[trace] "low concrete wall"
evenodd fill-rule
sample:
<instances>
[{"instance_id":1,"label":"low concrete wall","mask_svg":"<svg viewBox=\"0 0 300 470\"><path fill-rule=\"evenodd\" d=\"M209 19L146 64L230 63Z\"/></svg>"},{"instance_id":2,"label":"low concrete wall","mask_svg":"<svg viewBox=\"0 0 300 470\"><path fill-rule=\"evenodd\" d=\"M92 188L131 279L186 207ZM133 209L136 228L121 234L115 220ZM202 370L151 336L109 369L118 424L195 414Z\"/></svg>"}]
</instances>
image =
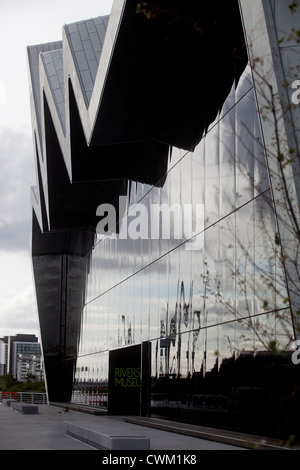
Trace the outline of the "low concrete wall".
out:
<instances>
[{"instance_id":1,"label":"low concrete wall","mask_svg":"<svg viewBox=\"0 0 300 470\"><path fill-rule=\"evenodd\" d=\"M19 401L12 399L3 399L2 402L4 404L9 407L10 407L12 402L16 402L16 403Z\"/></svg>"},{"instance_id":2,"label":"low concrete wall","mask_svg":"<svg viewBox=\"0 0 300 470\"><path fill-rule=\"evenodd\" d=\"M19 411L25 414L38 414L38 406L36 405L31 404L27 404L20 402L14 402L13 400L10 404L10 407L15 410L18 411Z\"/></svg>"},{"instance_id":3,"label":"low concrete wall","mask_svg":"<svg viewBox=\"0 0 300 470\"><path fill-rule=\"evenodd\" d=\"M64 421L64 428L67 434L77 438L78 439L100 449L119 450L150 450L150 439L145 436L136 436L132 435L126 436L110 435L100 432L86 428L76 424L70 422Z\"/></svg>"}]
</instances>

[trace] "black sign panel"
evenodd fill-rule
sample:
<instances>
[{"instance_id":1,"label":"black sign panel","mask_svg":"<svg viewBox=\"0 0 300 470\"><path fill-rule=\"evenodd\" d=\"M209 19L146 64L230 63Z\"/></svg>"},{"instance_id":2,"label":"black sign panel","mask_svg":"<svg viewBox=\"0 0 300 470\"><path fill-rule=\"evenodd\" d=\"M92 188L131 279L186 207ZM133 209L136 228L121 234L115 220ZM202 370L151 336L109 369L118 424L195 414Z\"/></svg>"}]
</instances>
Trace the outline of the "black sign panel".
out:
<instances>
[{"instance_id":1,"label":"black sign panel","mask_svg":"<svg viewBox=\"0 0 300 470\"><path fill-rule=\"evenodd\" d=\"M108 413L116 415L140 415L141 389L141 345L137 345L111 351L109 352L109 375L108 398Z\"/></svg>"}]
</instances>

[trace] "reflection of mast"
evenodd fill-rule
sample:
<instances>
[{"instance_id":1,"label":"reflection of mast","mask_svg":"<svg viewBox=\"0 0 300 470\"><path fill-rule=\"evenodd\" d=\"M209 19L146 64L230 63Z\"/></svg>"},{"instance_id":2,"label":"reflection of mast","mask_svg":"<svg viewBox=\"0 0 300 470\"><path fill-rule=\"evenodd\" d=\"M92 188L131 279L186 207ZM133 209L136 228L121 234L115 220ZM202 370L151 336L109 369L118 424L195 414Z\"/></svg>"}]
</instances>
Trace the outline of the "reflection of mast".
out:
<instances>
[{"instance_id":1,"label":"reflection of mast","mask_svg":"<svg viewBox=\"0 0 300 470\"><path fill-rule=\"evenodd\" d=\"M123 336L124 334L123 339L124 337L123 341L124 345L126 340L125 325L125 315L123 315L121 316L123 327Z\"/></svg>"},{"instance_id":2,"label":"reflection of mast","mask_svg":"<svg viewBox=\"0 0 300 470\"><path fill-rule=\"evenodd\" d=\"M161 320L161 326L160 333L160 337L165 337L166 335L166 331L165 324L163 320Z\"/></svg>"},{"instance_id":3,"label":"reflection of mast","mask_svg":"<svg viewBox=\"0 0 300 470\"><path fill-rule=\"evenodd\" d=\"M192 305L193 285L193 280L190 285L189 300L186 304L185 297L185 290L184 283L182 280L181 285L180 299L179 322L179 327L178 350L178 373L180 376L181 370L180 371L181 363L181 322L182 308L183 310L183 321L186 328L191 326ZM187 364L187 372L190 372L190 333L189 331L188 336L188 341L186 354Z\"/></svg>"},{"instance_id":4,"label":"reflection of mast","mask_svg":"<svg viewBox=\"0 0 300 470\"><path fill-rule=\"evenodd\" d=\"M192 357L192 370L193 374L195 370L194 364L195 352L195 348L196 344L199 334L201 327L201 322L200 317L201 311L194 311L193 314L193 338ZM195 319L196 315L198 320L198 326L196 330L195 328Z\"/></svg>"},{"instance_id":5,"label":"reflection of mast","mask_svg":"<svg viewBox=\"0 0 300 470\"><path fill-rule=\"evenodd\" d=\"M177 292L177 299L175 307L175 312L173 317L170 322L170 340L172 341L172 345L175 346L176 332L177 315L178 301L179 279L178 281Z\"/></svg>"},{"instance_id":6,"label":"reflection of mast","mask_svg":"<svg viewBox=\"0 0 300 470\"><path fill-rule=\"evenodd\" d=\"M170 372L170 374L174 374L175 373L174 362L175 360L176 362L176 358L177 357L173 356L172 361Z\"/></svg>"},{"instance_id":7,"label":"reflection of mast","mask_svg":"<svg viewBox=\"0 0 300 470\"><path fill-rule=\"evenodd\" d=\"M127 344L132 344L132 329L131 324L130 322L128 329L128 337Z\"/></svg>"},{"instance_id":8,"label":"reflection of mast","mask_svg":"<svg viewBox=\"0 0 300 470\"><path fill-rule=\"evenodd\" d=\"M168 374L169 370L170 354L170 343L169 339L168 324L168 311L169 305L167 302L167 306L166 323L166 332L167 342L168 342L166 354L165 359L165 370Z\"/></svg>"},{"instance_id":9,"label":"reflection of mast","mask_svg":"<svg viewBox=\"0 0 300 470\"><path fill-rule=\"evenodd\" d=\"M156 342L156 351L155 366L155 372L157 378L158 374L157 376L158 373L157 365L158 359L158 339Z\"/></svg>"},{"instance_id":10,"label":"reflection of mast","mask_svg":"<svg viewBox=\"0 0 300 470\"><path fill-rule=\"evenodd\" d=\"M170 342L169 341L169 337L165 334L167 333L166 328L165 322L161 319L160 340L160 374L164 374L168 373L169 361L170 348L169 346Z\"/></svg>"},{"instance_id":11,"label":"reflection of mast","mask_svg":"<svg viewBox=\"0 0 300 470\"><path fill-rule=\"evenodd\" d=\"M203 368L203 376L207 375L206 374L207 358L207 319L206 300L206 290L207 284L205 281L204 298L203 310L204 312L204 322L205 340L204 349Z\"/></svg>"},{"instance_id":12,"label":"reflection of mast","mask_svg":"<svg viewBox=\"0 0 300 470\"><path fill-rule=\"evenodd\" d=\"M182 280L181 286L179 308L178 330L178 343L177 356L178 360L177 367L177 371L178 377L180 377L181 371L181 323L182 311L181 306L182 308L181 301L182 294L184 298L184 285ZM177 295L177 299L178 299L178 293ZM178 305L178 301L177 300L177 305Z\"/></svg>"},{"instance_id":13,"label":"reflection of mast","mask_svg":"<svg viewBox=\"0 0 300 470\"><path fill-rule=\"evenodd\" d=\"M172 341L172 345L175 346L176 332L176 319L174 316L171 320L170 325L170 340Z\"/></svg>"},{"instance_id":14,"label":"reflection of mast","mask_svg":"<svg viewBox=\"0 0 300 470\"><path fill-rule=\"evenodd\" d=\"M186 316L187 314L186 326L190 325L189 326L189 329L190 331L191 322L192 310L192 306L193 286L193 281L191 281L190 288L189 298L189 302L186 306ZM188 342L186 355L187 357L187 373L193 372L193 369L191 372L190 367L190 340L191 332L189 331L188 336Z\"/></svg>"}]
</instances>

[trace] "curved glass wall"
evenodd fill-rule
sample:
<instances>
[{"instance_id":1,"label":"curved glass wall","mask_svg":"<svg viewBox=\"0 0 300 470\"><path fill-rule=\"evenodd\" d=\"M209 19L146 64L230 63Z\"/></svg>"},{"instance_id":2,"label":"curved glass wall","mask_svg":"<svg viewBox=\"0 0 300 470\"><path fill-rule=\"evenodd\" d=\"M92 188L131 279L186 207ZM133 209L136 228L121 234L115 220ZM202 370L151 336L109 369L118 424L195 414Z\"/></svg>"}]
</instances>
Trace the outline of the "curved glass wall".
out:
<instances>
[{"instance_id":1,"label":"curved glass wall","mask_svg":"<svg viewBox=\"0 0 300 470\"><path fill-rule=\"evenodd\" d=\"M87 280L87 294L82 320L80 346L73 393L74 400L106 405L109 362L109 351L145 342L151 342L151 413L208 424L245 427L248 431L256 428L267 398L277 404L267 412L275 418L279 398L278 371L285 364L290 364L289 348L294 337L283 271L276 241L277 230L250 72L247 67L237 86L233 87L216 120L209 128L193 152L172 148L166 181L163 187L152 187L132 181L128 187L127 214L122 223L127 225L127 238L121 239L114 236L99 237L93 249ZM159 218L150 208L165 205L173 210Z\"/></svg>"}]
</instances>

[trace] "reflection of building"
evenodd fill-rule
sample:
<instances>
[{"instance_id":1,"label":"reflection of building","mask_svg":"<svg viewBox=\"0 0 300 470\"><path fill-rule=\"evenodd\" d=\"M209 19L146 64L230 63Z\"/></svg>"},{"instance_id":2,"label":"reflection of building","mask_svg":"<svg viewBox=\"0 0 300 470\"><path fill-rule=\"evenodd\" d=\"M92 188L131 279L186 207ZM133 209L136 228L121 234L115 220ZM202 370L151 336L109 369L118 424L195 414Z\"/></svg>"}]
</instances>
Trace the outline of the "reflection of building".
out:
<instances>
[{"instance_id":1,"label":"reflection of building","mask_svg":"<svg viewBox=\"0 0 300 470\"><path fill-rule=\"evenodd\" d=\"M34 335L18 334L14 336L5 337L0 340L1 354L0 358L1 362L1 375L6 374L12 374L14 378L21 382L26 381L29 376L39 381L43 381L43 373L41 349L40 343L38 343L38 338Z\"/></svg>"},{"instance_id":2,"label":"reflection of building","mask_svg":"<svg viewBox=\"0 0 300 470\"><path fill-rule=\"evenodd\" d=\"M234 0L226 2L164 2L169 8L152 12L137 11L134 0L115 2L110 16L64 26L62 41L28 48L31 82L32 116L37 173L37 187L33 189L32 254L49 398L54 401L70 401L73 391L98 392L107 387L108 377L123 376L131 380L134 367L118 361L126 349L140 344L142 377L140 413L150 413L150 391L152 395L152 407L167 415L177 406L176 416L217 425L242 424L247 429L270 432L281 417L278 405L289 393L295 379L295 368L290 359L292 344L297 335L297 313L300 309L298 268L299 170L297 158L299 141L299 107L289 107L295 84L294 67L299 61L299 46L290 33L297 21L288 0ZM138 213L127 215L128 236L96 235L98 205L108 204L118 207L119 196L126 195L131 208L148 210L152 204L204 205L205 214L202 230L191 239L140 238ZM245 398L255 405L250 418L237 404ZM258 397L267 397L268 407L257 406ZM124 220L116 226L116 233L124 229ZM192 416L185 407L187 403L194 405Z\"/></svg>"},{"instance_id":3,"label":"reflection of building","mask_svg":"<svg viewBox=\"0 0 300 470\"><path fill-rule=\"evenodd\" d=\"M29 380L43 381L42 357L41 354L40 347L38 347L36 352L32 351L26 351L26 353L19 353L17 357L16 370L16 379L21 382Z\"/></svg>"}]
</instances>

